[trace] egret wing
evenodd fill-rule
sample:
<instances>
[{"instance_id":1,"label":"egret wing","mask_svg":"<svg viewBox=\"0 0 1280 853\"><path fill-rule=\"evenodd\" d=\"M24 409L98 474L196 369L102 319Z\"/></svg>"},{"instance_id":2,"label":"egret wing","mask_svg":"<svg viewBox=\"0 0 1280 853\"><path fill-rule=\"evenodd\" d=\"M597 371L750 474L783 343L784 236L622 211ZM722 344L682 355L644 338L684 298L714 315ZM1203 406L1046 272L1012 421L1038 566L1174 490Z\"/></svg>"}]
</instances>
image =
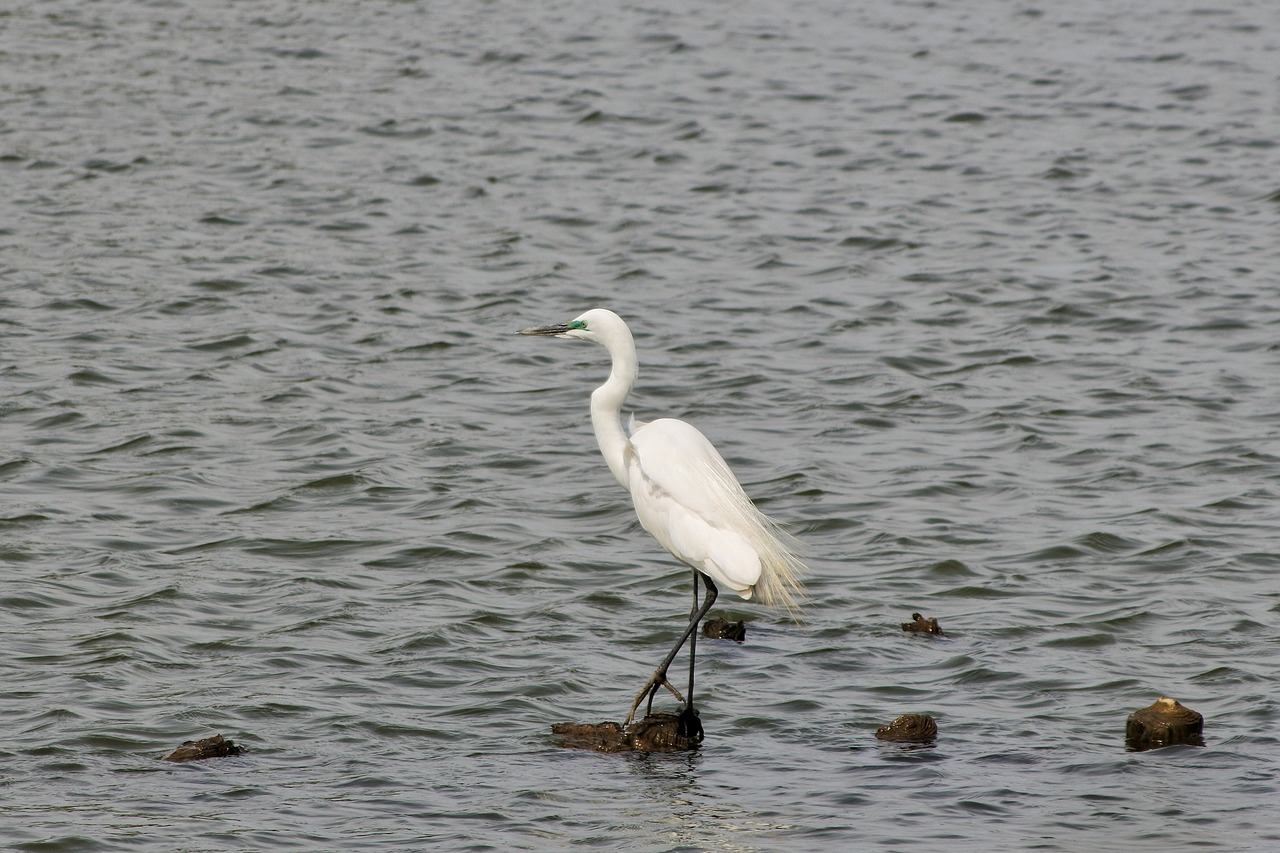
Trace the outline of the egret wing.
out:
<instances>
[{"instance_id":1,"label":"egret wing","mask_svg":"<svg viewBox=\"0 0 1280 853\"><path fill-rule=\"evenodd\" d=\"M695 428L679 420L663 419L643 425L630 439L628 471L630 489L641 524L673 554L748 599L761 575L761 563L757 545L761 534L769 535L759 514L714 446Z\"/></svg>"}]
</instances>

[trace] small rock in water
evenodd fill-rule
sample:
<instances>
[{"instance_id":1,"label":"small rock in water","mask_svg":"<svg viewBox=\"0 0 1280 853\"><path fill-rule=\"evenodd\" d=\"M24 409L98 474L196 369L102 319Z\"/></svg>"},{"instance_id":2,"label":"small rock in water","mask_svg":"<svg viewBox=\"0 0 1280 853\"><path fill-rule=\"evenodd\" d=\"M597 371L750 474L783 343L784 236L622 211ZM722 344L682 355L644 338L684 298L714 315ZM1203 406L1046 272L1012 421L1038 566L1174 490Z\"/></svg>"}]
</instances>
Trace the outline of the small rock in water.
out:
<instances>
[{"instance_id":1,"label":"small rock in water","mask_svg":"<svg viewBox=\"0 0 1280 853\"><path fill-rule=\"evenodd\" d=\"M719 618L713 618L704 623L702 632L705 637L719 639L728 639L742 644L745 638L745 621L730 622Z\"/></svg>"},{"instance_id":2,"label":"small rock in water","mask_svg":"<svg viewBox=\"0 0 1280 853\"><path fill-rule=\"evenodd\" d=\"M200 760L211 758L232 756L241 754L244 750L232 741L224 739L220 734L212 737L194 741L184 741L182 745L169 755L164 758L165 761L182 762Z\"/></svg>"},{"instance_id":3,"label":"small rock in water","mask_svg":"<svg viewBox=\"0 0 1280 853\"><path fill-rule=\"evenodd\" d=\"M908 632L927 633L933 635L942 636L944 633L939 624L937 618L926 619L919 613L912 613L913 622L905 623L901 623L901 629Z\"/></svg>"},{"instance_id":4,"label":"small rock in water","mask_svg":"<svg viewBox=\"0 0 1280 853\"><path fill-rule=\"evenodd\" d=\"M877 739L900 743L931 743L937 736L937 726L935 721L931 716L922 714L906 714L897 718L889 724L878 729L875 734Z\"/></svg>"},{"instance_id":5,"label":"small rock in water","mask_svg":"<svg viewBox=\"0 0 1280 853\"><path fill-rule=\"evenodd\" d=\"M1160 697L1154 704L1132 713L1126 721L1126 744L1131 751L1141 751L1179 744L1204 745L1202 715L1169 697Z\"/></svg>"},{"instance_id":6,"label":"small rock in water","mask_svg":"<svg viewBox=\"0 0 1280 853\"><path fill-rule=\"evenodd\" d=\"M609 753L634 751L641 752L677 752L695 749L703 738L702 728L695 710L692 714L654 713L625 727L616 722L608 721L594 724L562 723L553 724L552 732L560 736L560 747L586 749Z\"/></svg>"}]
</instances>

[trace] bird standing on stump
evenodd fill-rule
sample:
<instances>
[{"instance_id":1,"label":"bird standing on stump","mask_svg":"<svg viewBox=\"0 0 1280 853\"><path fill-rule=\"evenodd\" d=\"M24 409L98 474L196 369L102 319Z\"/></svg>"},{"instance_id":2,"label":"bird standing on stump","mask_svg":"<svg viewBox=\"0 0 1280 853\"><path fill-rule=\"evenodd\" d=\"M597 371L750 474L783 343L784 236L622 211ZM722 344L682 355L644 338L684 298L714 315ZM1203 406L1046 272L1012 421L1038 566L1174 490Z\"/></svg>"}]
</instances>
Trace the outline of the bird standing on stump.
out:
<instances>
[{"instance_id":1,"label":"bird standing on stump","mask_svg":"<svg viewBox=\"0 0 1280 853\"><path fill-rule=\"evenodd\" d=\"M592 309L566 324L523 329L518 334L585 340L605 346L613 359L609 379L591 394L591 415L595 435L607 465L620 484L630 492L640 524L675 557L692 568L694 604L686 630L637 695L623 725L629 724L641 703L648 699L648 713L659 688L666 687L685 705L681 713L682 735L700 740L701 729L693 702L695 648L698 624L716 600L720 585L749 600L756 596L766 605L783 607L794 614L804 566L784 532L754 506L720 454L701 432L681 420L665 418L642 424L632 416L629 435L621 423L620 410L638 375L638 362L632 334L624 321L610 310ZM668 682L667 670L686 641L691 648L687 699ZM697 603L699 580L707 590L701 604Z\"/></svg>"}]
</instances>

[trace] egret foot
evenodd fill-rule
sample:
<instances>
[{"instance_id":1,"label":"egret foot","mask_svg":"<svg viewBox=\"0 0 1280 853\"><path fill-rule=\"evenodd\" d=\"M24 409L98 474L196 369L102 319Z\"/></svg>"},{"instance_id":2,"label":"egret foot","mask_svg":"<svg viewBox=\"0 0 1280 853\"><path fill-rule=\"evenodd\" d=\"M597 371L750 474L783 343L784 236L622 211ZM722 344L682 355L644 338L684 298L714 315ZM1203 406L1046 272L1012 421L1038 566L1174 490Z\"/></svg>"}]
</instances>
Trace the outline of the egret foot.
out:
<instances>
[{"instance_id":1,"label":"egret foot","mask_svg":"<svg viewBox=\"0 0 1280 853\"><path fill-rule=\"evenodd\" d=\"M658 690L662 687L666 687L680 703L685 703L685 699L680 693L669 681L664 670L657 670L650 678L645 685L637 695L623 724L625 726L631 723L640 704L648 698L646 716L652 716L652 704Z\"/></svg>"},{"instance_id":2,"label":"egret foot","mask_svg":"<svg viewBox=\"0 0 1280 853\"><path fill-rule=\"evenodd\" d=\"M698 711L687 704L677 717L677 725L676 730L677 736L685 739L694 744L700 743L705 738Z\"/></svg>"}]
</instances>

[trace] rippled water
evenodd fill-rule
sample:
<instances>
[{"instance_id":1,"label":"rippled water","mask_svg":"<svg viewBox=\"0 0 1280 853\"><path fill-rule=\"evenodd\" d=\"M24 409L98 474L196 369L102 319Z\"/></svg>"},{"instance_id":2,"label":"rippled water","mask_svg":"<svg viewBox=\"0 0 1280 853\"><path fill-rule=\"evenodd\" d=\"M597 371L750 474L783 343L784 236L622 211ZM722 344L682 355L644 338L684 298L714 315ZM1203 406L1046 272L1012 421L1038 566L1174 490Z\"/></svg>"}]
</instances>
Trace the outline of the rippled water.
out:
<instances>
[{"instance_id":1,"label":"rippled water","mask_svg":"<svg viewBox=\"0 0 1280 853\"><path fill-rule=\"evenodd\" d=\"M0 288L0 642L0 841L17 851L590 850L1268 850L1280 845L1276 672L1280 664L1280 176L1280 7L1264 2L661 3L77 2L26 4L0 13ZM642 353L636 411L691 419L718 444L758 502L805 540L812 568L804 625L727 598L717 613L749 620L747 642L699 645L705 745L694 755L610 756L556 749L550 723L616 719L682 624L689 579L643 532L599 457L587 424L587 395L608 369L597 348L510 335L519 326L564 321L597 304L630 319ZM1124 717L1166 693L1205 713L1205 747L1126 753ZM941 731L935 747L909 750L873 740L873 730L903 712L933 713ZM156 760L183 740L217 732L247 746L246 755L194 766ZM915 610L940 618L947 638L907 636L897 626Z\"/></svg>"}]
</instances>

